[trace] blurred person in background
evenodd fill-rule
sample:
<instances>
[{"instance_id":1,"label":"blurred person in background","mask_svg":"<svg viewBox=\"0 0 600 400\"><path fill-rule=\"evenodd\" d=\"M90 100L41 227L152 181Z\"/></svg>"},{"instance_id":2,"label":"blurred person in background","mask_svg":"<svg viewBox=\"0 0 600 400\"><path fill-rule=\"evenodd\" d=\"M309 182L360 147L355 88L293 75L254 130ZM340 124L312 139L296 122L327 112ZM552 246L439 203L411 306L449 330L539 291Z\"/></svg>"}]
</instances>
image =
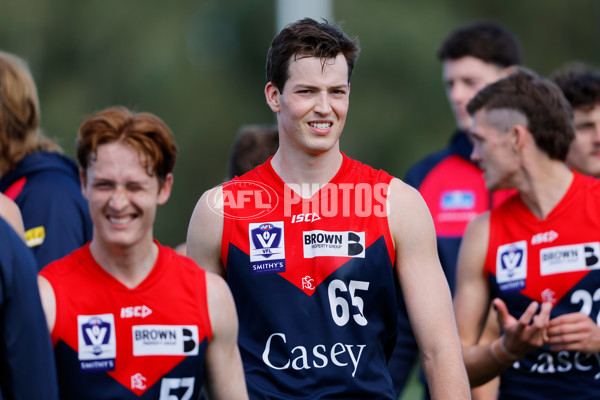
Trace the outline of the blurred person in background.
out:
<instances>
[{"instance_id":1,"label":"blurred person in background","mask_svg":"<svg viewBox=\"0 0 600 400\"><path fill-rule=\"evenodd\" d=\"M560 88L573 109L573 121L576 135L567 155L566 163L569 167L583 174L600 178L600 72L577 62L552 75L552 79Z\"/></svg>"},{"instance_id":2,"label":"blurred person in background","mask_svg":"<svg viewBox=\"0 0 600 400\"><path fill-rule=\"evenodd\" d=\"M153 238L153 226L158 206L166 203L170 196L177 149L172 132L162 120L150 113L134 113L123 107L114 107L89 116L80 126L77 145L77 155L81 168L82 190L88 202L94 226L92 240L83 247L50 264L40 272L40 291L56 355L60 395L62 400L109 399L197 399L204 385L211 399L241 400L248 399L237 341L237 315L229 288L221 278L200 268L189 258L179 255Z\"/></svg>"},{"instance_id":3,"label":"blurred person in background","mask_svg":"<svg viewBox=\"0 0 600 400\"><path fill-rule=\"evenodd\" d=\"M476 386L501 373L499 399L594 399L600 396L598 353L600 349L600 329L596 323L599 310L595 294L600 284L600 214L600 181L572 171L564 162L575 135L571 108L558 86L523 69L483 89L467 106L474 122L470 134L475 144L471 158L482 166L488 190L514 188L519 192L496 208L473 219L467 228L459 253L456 290L454 302L458 328L471 385ZM502 335L490 343L477 343L491 303L496 307Z\"/></svg>"},{"instance_id":4,"label":"blurred person in background","mask_svg":"<svg viewBox=\"0 0 600 400\"><path fill-rule=\"evenodd\" d=\"M477 215L492 208L507 197L506 193L491 194L486 188L481 169L469 159L473 146L467 135L472 119L466 109L467 104L479 90L505 76L511 71L513 66L521 64L522 59L519 41L506 27L490 22L474 22L456 28L445 38L437 52L437 57L442 63L442 78L448 101L457 124L457 128L446 147L427 156L410 168L403 180L420 191L432 215L437 237L437 248L442 266L452 292L455 286L456 265L459 246L468 222ZM408 373L418 356L417 348L406 313L402 312L403 299L400 293L401 310L399 324L398 342L389 364L391 369L408 372L393 376L396 391L401 394L408 378ZM493 398L495 390L491 382L488 395L481 389L473 395L478 399ZM425 399L431 398L425 384Z\"/></svg>"},{"instance_id":5,"label":"blurred person in background","mask_svg":"<svg viewBox=\"0 0 600 400\"><path fill-rule=\"evenodd\" d=\"M40 109L36 85L26 63L15 55L0 51L0 191L13 200L19 206L23 219L26 242L33 252L37 261L38 269L80 247L91 239L92 227L87 205L81 193L78 170L74 161L64 155L58 145L43 135L39 126L40 120Z\"/></svg>"},{"instance_id":6,"label":"blurred person in background","mask_svg":"<svg viewBox=\"0 0 600 400\"><path fill-rule=\"evenodd\" d=\"M242 125L238 131L232 147L228 161L226 182L241 175L266 162L270 157L274 155L278 147L279 141L277 125L269 124L251 124L247 125ZM185 242L175 246L175 251L182 255L187 255L187 246Z\"/></svg>"}]
</instances>

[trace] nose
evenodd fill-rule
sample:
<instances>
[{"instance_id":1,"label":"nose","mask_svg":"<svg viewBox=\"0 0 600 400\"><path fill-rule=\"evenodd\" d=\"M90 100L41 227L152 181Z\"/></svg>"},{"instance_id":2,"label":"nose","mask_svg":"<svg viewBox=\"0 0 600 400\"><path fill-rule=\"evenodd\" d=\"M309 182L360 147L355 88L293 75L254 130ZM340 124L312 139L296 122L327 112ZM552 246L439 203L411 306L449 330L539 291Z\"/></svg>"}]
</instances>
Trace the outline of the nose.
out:
<instances>
[{"instance_id":1,"label":"nose","mask_svg":"<svg viewBox=\"0 0 600 400\"><path fill-rule=\"evenodd\" d=\"M320 114L321 115L328 115L331 111L331 105L328 93L324 92L319 92L316 97L316 103L314 109L314 111Z\"/></svg>"},{"instance_id":2,"label":"nose","mask_svg":"<svg viewBox=\"0 0 600 400\"><path fill-rule=\"evenodd\" d=\"M127 196L125 190L121 189L114 190L114 191L110 197L109 202L109 206L113 209L118 211L123 209L127 206L128 202Z\"/></svg>"},{"instance_id":3,"label":"nose","mask_svg":"<svg viewBox=\"0 0 600 400\"><path fill-rule=\"evenodd\" d=\"M467 96L467 92L465 86L459 82L454 82L448 90L448 97L452 103L460 104L464 103Z\"/></svg>"},{"instance_id":4,"label":"nose","mask_svg":"<svg viewBox=\"0 0 600 400\"><path fill-rule=\"evenodd\" d=\"M595 129L594 140L596 143L600 143L600 124L595 124L594 129Z\"/></svg>"}]
</instances>

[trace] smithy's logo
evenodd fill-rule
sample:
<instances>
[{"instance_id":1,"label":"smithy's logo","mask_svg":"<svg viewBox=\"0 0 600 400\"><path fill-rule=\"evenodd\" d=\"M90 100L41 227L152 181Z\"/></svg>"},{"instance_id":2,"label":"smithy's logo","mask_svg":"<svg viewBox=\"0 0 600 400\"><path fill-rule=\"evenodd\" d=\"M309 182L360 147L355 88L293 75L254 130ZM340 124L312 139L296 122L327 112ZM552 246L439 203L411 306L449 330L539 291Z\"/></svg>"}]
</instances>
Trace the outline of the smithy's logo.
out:
<instances>
[{"instance_id":1,"label":"smithy's logo","mask_svg":"<svg viewBox=\"0 0 600 400\"><path fill-rule=\"evenodd\" d=\"M272 188L265 184L260 182L245 180L235 180L223 184L216 188L212 189L207 197L208 206L214 212L221 216L228 218L242 220L251 219L265 216L270 213L276 208L279 201L277 194Z\"/></svg>"}]
</instances>

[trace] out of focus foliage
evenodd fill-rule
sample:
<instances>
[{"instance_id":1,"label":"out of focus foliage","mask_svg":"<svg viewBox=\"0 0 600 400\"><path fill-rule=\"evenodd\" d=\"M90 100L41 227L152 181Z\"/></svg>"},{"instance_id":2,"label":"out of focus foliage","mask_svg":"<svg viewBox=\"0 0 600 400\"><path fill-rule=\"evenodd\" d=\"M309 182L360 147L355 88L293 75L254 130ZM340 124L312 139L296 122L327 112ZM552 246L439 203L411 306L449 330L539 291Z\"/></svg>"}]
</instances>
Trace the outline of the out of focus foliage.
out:
<instances>
[{"instance_id":1,"label":"out of focus foliage","mask_svg":"<svg viewBox=\"0 0 600 400\"><path fill-rule=\"evenodd\" d=\"M42 106L42 126L48 136L56 138L68 154L73 155L76 130L85 116L111 105L121 104L139 111L150 111L163 118L175 133L181 151L175 169L175 184L171 200L160 209L155 235L163 244L174 245L185 240L188 222L196 201L203 192L224 180L230 145L241 124L274 122L274 117L266 105L263 94L265 56L276 26L274 0L182 0L169 2L154 0L99 1L45 0L1 0L0 5L0 49L15 53L28 61L38 84ZM507 25L522 41L526 65L545 76L568 61L579 60L595 65L600 64L600 3L596 0L457 0L449 1L336 0L334 4L335 19L342 22L346 32L360 39L362 51L352 79L351 109L342 142L342 150L351 156L401 177L409 166L427 153L444 145L454 127L440 79L441 69L435 53L443 37L458 25L475 20L491 20Z\"/></svg>"}]
</instances>

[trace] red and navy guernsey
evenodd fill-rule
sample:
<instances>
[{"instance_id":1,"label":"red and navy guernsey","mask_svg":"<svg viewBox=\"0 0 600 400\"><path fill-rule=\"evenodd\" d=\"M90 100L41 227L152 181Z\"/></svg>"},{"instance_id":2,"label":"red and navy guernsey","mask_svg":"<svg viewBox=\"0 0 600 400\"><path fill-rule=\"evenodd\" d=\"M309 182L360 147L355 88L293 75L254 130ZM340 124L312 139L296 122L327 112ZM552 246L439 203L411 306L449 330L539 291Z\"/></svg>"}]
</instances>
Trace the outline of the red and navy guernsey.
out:
<instances>
[{"instance_id":1,"label":"red and navy guernsey","mask_svg":"<svg viewBox=\"0 0 600 400\"><path fill-rule=\"evenodd\" d=\"M566 194L545 219L541 220L531 213L517 194L491 212L488 251L484 270L490 282L493 297L499 297L504 300L511 315L518 319L532 301L553 303L551 318L568 313L583 312L598 324L600 317L600 181L574 173L574 179ZM600 353L588 354L577 351L552 352L546 345L539 350L531 353L516 363L501 376L500 399L600 399Z\"/></svg>"},{"instance_id":2,"label":"red and navy guernsey","mask_svg":"<svg viewBox=\"0 0 600 400\"><path fill-rule=\"evenodd\" d=\"M154 267L146 279L133 289L127 288L98 265L90 252L89 244L50 264L40 272L52 285L56 299L56 323L51 335L54 344L58 375L60 399L67 400L145 399L149 400L178 399L198 399L202 387L205 369L204 354L212 333L207 305L205 272L190 259L176 254L171 248L159 245L159 254Z\"/></svg>"},{"instance_id":3,"label":"red and navy guernsey","mask_svg":"<svg viewBox=\"0 0 600 400\"><path fill-rule=\"evenodd\" d=\"M269 161L223 186L224 209L225 213L222 247L222 258L227 271L227 279L235 299L240 321L239 343L251 399L396 399L386 364L395 341L397 322L396 282L394 268L394 250L388 224L386 203L391 176L344 156L341 167L332 180L309 199L303 199L275 173ZM252 187L263 195L271 193L270 202L261 199L239 205Z\"/></svg>"}]
</instances>

